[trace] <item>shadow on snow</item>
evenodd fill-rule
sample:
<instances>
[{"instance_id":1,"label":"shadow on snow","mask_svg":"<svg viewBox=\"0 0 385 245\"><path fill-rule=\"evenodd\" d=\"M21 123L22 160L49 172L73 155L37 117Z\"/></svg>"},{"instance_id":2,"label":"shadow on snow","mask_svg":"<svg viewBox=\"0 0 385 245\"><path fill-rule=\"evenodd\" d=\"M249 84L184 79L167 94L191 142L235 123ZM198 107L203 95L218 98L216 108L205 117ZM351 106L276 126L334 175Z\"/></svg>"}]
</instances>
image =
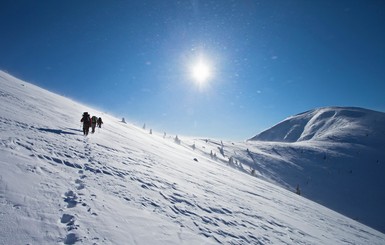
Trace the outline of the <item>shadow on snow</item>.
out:
<instances>
[{"instance_id":1,"label":"shadow on snow","mask_svg":"<svg viewBox=\"0 0 385 245\"><path fill-rule=\"evenodd\" d=\"M66 131L64 131L60 129L54 129L42 128L38 128L38 130L47 132L52 133L59 134L63 134L74 135L77 134L72 132ZM78 131L80 132L80 130L73 129L69 129L69 130Z\"/></svg>"}]
</instances>

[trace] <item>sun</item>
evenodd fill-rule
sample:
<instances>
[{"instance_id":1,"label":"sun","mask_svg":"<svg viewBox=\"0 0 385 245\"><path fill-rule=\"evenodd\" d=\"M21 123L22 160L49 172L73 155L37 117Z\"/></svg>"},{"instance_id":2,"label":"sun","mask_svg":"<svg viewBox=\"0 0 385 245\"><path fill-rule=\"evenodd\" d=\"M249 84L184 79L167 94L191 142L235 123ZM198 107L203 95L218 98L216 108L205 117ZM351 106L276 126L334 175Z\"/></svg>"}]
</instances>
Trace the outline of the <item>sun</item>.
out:
<instances>
[{"instance_id":1,"label":"sun","mask_svg":"<svg viewBox=\"0 0 385 245\"><path fill-rule=\"evenodd\" d=\"M191 73L192 77L197 83L202 84L206 82L210 79L212 75L211 68L209 64L203 60L200 60L194 64L191 68Z\"/></svg>"}]
</instances>

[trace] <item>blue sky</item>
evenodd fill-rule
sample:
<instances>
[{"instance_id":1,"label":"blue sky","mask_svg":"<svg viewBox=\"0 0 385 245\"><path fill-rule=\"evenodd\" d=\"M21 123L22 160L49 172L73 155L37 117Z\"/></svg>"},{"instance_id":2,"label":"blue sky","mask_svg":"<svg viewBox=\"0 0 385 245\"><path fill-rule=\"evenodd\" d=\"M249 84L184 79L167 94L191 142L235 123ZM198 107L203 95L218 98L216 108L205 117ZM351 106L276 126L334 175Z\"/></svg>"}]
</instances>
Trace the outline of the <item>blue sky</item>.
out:
<instances>
[{"instance_id":1,"label":"blue sky","mask_svg":"<svg viewBox=\"0 0 385 245\"><path fill-rule=\"evenodd\" d=\"M89 105L141 126L145 122L147 127L162 133L210 137L239 140L247 139L289 116L319 107L330 106L356 106L385 112L385 1L304 1L201 0L163 1L132 0L128 1L17 1L0 1L0 69L22 79ZM211 77L203 84L196 83L191 74L191 67L202 57L210 68Z\"/></svg>"}]
</instances>

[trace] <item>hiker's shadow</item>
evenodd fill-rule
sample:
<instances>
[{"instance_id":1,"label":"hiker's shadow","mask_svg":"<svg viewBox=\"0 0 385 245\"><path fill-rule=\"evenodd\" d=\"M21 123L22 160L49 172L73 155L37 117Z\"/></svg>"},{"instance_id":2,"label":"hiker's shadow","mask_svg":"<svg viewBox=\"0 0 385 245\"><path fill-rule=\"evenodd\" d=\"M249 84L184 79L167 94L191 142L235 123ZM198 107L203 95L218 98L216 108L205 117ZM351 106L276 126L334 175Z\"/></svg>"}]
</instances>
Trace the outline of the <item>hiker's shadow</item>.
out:
<instances>
[{"instance_id":1,"label":"hiker's shadow","mask_svg":"<svg viewBox=\"0 0 385 245\"><path fill-rule=\"evenodd\" d=\"M56 129L42 128L38 128L38 130L51 133L57 134L62 135L60 134L69 135L75 135L76 133L71 132L62 130L60 129ZM80 132L82 131L76 129L72 129L68 128L70 130Z\"/></svg>"},{"instance_id":2,"label":"hiker's shadow","mask_svg":"<svg viewBox=\"0 0 385 245\"><path fill-rule=\"evenodd\" d=\"M82 132L82 130L80 129L70 128L66 128L66 129L77 132Z\"/></svg>"}]
</instances>

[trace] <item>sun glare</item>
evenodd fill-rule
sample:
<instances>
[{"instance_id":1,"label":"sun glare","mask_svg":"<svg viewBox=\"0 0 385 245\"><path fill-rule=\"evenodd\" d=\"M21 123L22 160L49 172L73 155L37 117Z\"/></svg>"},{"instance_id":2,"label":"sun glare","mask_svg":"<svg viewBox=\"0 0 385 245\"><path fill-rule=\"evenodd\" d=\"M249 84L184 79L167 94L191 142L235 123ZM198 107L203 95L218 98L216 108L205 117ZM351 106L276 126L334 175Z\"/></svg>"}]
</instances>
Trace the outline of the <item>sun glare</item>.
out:
<instances>
[{"instance_id":1,"label":"sun glare","mask_svg":"<svg viewBox=\"0 0 385 245\"><path fill-rule=\"evenodd\" d=\"M211 76L211 72L210 67L207 63L203 61L200 61L194 65L193 66L191 72L192 72L192 76L195 81L200 84L204 83L209 80Z\"/></svg>"}]
</instances>

